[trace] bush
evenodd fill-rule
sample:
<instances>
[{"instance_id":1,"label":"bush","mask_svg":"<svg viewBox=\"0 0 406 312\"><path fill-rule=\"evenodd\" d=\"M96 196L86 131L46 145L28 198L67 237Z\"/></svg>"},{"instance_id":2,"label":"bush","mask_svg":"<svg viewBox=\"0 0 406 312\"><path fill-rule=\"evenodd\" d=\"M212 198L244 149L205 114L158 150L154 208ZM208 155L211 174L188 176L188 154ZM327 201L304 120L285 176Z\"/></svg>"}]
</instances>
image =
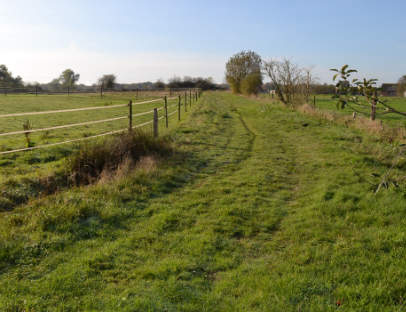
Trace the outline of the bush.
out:
<instances>
[{"instance_id":1,"label":"bush","mask_svg":"<svg viewBox=\"0 0 406 312\"><path fill-rule=\"evenodd\" d=\"M173 150L171 145L168 139L164 137L159 138L155 138L145 132L139 131L134 131L131 133L126 133L106 139L102 141L89 143L82 145L78 152L69 158L67 164L68 172L73 183L77 185L84 184L88 184L93 182L100 178L103 172L113 172L120 168L121 165L129 161L136 162L143 156L151 156L164 157L172 154Z\"/></svg>"},{"instance_id":2,"label":"bush","mask_svg":"<svg viewBox=\"0 0 406 312\"><path fill-rule=\"evenodd\" d=\"M262 84L262 79L261 74L257 73L254 73L247 76L242 80L241 85L241 92L244 94L248 95L257 94Z\"/></svg>"},{"instance_id":3,"label":"bush","mask_svg":"<svg viewBox=\"0 0 406 312\"><path fill-rule=\"evenodd\" d=\"M233 78L229 76L227 80L230 86L232 92L236 94L242 93L241 92L240 87L240 83Z\"/></svg>"},{"instance_id":4,"label":"bush","mask_svg":"<svg viewBox=\"0 0 406 312\"><path fill-rule=\"evenodd\" d=\"M253 74L261 76L261 67L262 61L259 55L252 51L242 51L234 55L230 58L226 64L226 79L231 88L233 93L241 93L242 90L241 85L244 79Z\"/></svg>"}]
</instances>

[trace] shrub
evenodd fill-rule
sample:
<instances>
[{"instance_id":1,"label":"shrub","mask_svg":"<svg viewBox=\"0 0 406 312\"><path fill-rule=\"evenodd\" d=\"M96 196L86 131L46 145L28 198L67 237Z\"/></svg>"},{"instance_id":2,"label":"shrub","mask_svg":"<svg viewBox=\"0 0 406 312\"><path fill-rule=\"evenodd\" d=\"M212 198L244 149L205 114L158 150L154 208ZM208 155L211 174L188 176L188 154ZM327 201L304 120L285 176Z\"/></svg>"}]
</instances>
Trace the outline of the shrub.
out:
<instances>
[{"instance_id":1,"label":"shrub","mask_svg":"<svg viewBox=\"0 0 406 312\"><path fill-rule=\"evenodd\" d=\"M130 161L136 163L141 157L150 156L164 157L172 154L173 150L169 140L164 137L154 139L151 135L141 131L134 131L109 138L102 141L83 144L77 153L68 158L67 167L68 172L73 183L77 185L82 184L88 184L94 182L107 172L113 172L120 168L123 163Z\"/></svg>"},{"instance_id":2,"label":"shrub","mask_svg":"<svg viewBox=\"0 0 406 312\"><path fill-rule=\"evenodd\" d=\"M234 55L230 58L226 64L226 79L228 83L231 87L233 93L241 93L242 89L241 88L242 81L248 76L252 74L258 74L261 78L261 67L262 61L259 55L252 51L242 51ZM261 81L262 84L262 78Z\"/></svg>"},{"instance_id":3,"label":"shrub","mask_svg":"<svg viewBox=\"0 0 406 312\"><path fill-rule=\"evenodd\" d=\"M262 79L261 74L257 73L252 73L244 78L241 83L241 92L247 95L257 94L261 85L262 85Z\"/></svg>"}]
</instances>

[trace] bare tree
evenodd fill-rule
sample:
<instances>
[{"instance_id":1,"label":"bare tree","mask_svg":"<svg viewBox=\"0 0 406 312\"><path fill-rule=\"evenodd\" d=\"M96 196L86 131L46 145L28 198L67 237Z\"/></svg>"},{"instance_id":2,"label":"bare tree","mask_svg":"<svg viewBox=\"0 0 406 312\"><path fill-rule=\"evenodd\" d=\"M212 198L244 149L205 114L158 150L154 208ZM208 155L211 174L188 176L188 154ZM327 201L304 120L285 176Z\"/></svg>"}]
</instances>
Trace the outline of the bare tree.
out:
<instances>
[{"instance_id":1,"label":"bare tree","mask_svg":"<svg viewBox=\"0 0 406 312\"><path fill-rule=\"evenodd\" d=\"M264 69L267 74L271 80L275 88L275 91L280 100L286 105L291 105L295 104L298 100L303 99L303 89L304 77L303 70L289 60L285 59L281 61L273 60L264 63Z\"/></svg>"},{"instance_id":2,"label":"bare tree","mask_svg":"<svg viewBox=\"0 0 406 312\"><path fill-rule=\"evenodd\" d=\"M306 102L308 102L311 94L312 92L312 86L316 81L317 79L313 76L312 72L313 70L313 66L310 67L304 68L303 67L304 78L303 76L304 82L303 81L304 87L304 94Z\"/></svg>"},{"instance_id":3,"label":"bare tree","mask_svg":"<svg viewBox=\"0 0 406 312\"><path fill-rule=\"evenodd\" d=\"M397 92L398 96L402 97L406 96L406 75L403 75L398 81Z\"/></svg>"}]
</instances>

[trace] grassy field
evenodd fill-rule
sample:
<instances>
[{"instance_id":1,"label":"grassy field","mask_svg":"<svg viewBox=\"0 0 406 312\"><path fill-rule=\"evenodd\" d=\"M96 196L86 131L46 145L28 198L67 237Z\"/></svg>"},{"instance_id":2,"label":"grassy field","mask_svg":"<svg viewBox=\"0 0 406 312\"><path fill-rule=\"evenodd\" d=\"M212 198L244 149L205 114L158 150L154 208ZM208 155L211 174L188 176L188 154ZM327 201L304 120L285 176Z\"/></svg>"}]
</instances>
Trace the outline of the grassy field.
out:
<instances>
[{"instance_id":1,"label":"grassy field","mask_svg":"<svg viewBox=\"0 0 406 312\"><path fill-rule=\"evenodd\" d=\"M128 103L131 99L134 104L143 101L162 98L163 94L154 93L140 94L136 99L136 93L126 92L124 93L106 93L103 98L96 94L48 95L14 95L0 96L0 115L5 114L44 111L69 109L99 106L108 106ZM74 112L28 116L0 118L0 134L8 132L23 130L23 123L29 120L33 129L46 128L56 126L128 116L128 107ZM42 150L37 150L27 153L20 153L5 155L0 155L0 183L10 176L24 176L32 172L33 167L37 170L47 170L59 165L59 161L77 148L77 144L68 144ZM128 118L97 124L32 133L29 137L35 146L83 138L111 131L119 130L128 127ZM0 152L27 147L27 142L23 134L8 136L0 136ZM161 109L163 101L133 106L133 114L149 111L156 107ZM152 114L134 117L134 125L143 123L152 120ZM169 106L177 105L177 99L168 101ZM170 107L169 112L175 111L177 107ZM159 110L159 116L163 115L163 110ZM151 125L144 128L151 131ZM176 116L171 115L172 120L176 120ZM163 129L163 120L161 120L161 129Z\"/></svg>"},{"instance_id":2,"label":"grassy field","mask_svg":"<svg viewBox=\"0 0 406 312\"><path fill-rule=\"evenodd\" d=\"M160 98L155 95L144 96L136 99L136 93L108 93L102 98L96 94L50 95L16 95L0 96L0 115L5 114L69 109L82 108L96 106L108 106L120 104L127 104L131 99L136 105L136 102ZM44 128L68 124L125 116L129 115L127 106L118 108L73 112L41 115L0 118L0 133L23 130L23 123L28 120L32 123L32 128ZM108 131L124 128L128 126L128 120L124 119L118 121L72 128L54 130L46 132L33 133L30 136L35 144L39 145L88 136ZM16 135L12 137L0 137L0 151L5 151L11 149L25 147L26 144L24 135ZM163 106L163 101L138 106L134 105L134 114L151 110L155 107L159 108ZM151 120L153 118L149 115L135 118L135 123L140 123ZM176 104L178 100L173 100L168 103L169 105Z\"/></svg>"},{"instance_id":3,"label":"grassy field","mask_svg":"<svg viewBox=\"0 0 406 312\"><path fill-rule=\"evenodd\" d=\"M362 132L290 110L274 102L244 98L225 93L206 93L193 108L193 112L169 133L178 151L173 157L148 169L140 168L118 181L67 190L52 196L33 200L0 217L0 310L5 311L381 311L404 311L406 295L406 209L406 189L403 182L405 162L401 161L394 167L390 176L398 187L391 187L374 194L382 176L391 165L396 148Z\"/></svg>"},{"instance_id":4,"label":"grassy field","mask_svg":"<svg viewBox=\"0 0 406 312\"><path fill-rule=\"evenodd\" d=\"M333 99L331 95L316 95L316 107L323 110L331 110L341 114L352 114L353 110L348 107L342 110L337 110L336 103L337 103L336 99ZM406 118L403 116L395 114L386 114L376 117L379 119L381 119L388 124L392 126L406 126ZM406 112L406 98L396 97L383 97L382 99L386 101L391 106L396 109L402 112ZM369 117L370 111L361 108L360 111L364 112ZM361 97L359 102L366 104L366 103ZM358 109L360 107L354 106Z\"/></svg>"}]
</instances>

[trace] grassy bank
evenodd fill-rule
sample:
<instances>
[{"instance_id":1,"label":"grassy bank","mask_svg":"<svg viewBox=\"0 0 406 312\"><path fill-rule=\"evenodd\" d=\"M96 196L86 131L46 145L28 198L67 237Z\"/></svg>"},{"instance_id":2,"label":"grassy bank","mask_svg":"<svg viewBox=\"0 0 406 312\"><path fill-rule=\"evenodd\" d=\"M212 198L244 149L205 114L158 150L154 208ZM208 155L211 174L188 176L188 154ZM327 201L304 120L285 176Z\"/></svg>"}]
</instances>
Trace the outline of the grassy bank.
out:
<instances>
[{"instance_id":1,"label":"grassy bank","mask_svg":"<svg viewBox=\"0 0 406 312\"><path fill-rule=\"evenodd\" d=\"M406 265L403 260L406 256L405 215L404 161L392 169L390 177L397 186L374 193L387 169L391 167L396 148L363 132L284 108L278 104L235 96L227 93L206 93L194 108L192 114L169 132L178 151L170 159L158 161L152 160L117 180L74 189L36 200L3 215L0 221L0 308L8 311L239 311L404 311Z\"/></svg>"}]
</instances>

